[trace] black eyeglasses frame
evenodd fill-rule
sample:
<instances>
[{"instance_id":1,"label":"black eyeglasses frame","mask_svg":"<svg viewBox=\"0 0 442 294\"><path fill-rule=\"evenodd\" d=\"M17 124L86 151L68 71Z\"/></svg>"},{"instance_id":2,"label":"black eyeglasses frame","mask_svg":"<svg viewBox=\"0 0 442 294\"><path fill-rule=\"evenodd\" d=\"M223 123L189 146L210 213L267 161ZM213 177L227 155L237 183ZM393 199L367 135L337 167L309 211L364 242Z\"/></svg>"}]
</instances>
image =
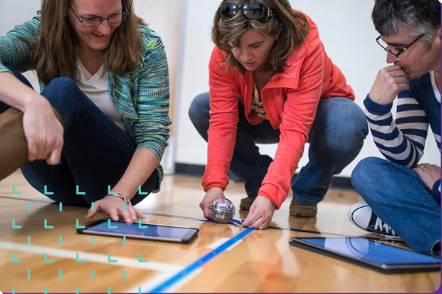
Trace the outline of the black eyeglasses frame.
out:
<instances>
[{"instance_id":1,"label":"black eyeglasses frame","mask_svg":"<svg viewBox=\"0 0 442 294\"><path fill-rule=\"evenodd\" d=\"M108 24L118 24L116 23L111 23L109 19L110 19L111 16L122 15L122 18L120 22L119 23L123 22L126 17L130 14L125 4L125 1L122 1L122 4L124 8L124 11L120 13L113 14L107 17L108 18L96 17L85 18L83 17L79 17L73 9L70 4L70 2L68 5L71 10L74 14L77 19L83 26L88 27L96 27L100 25L105 20L106 20L110 23ZM90 20L92 19L96 19L100 21L95 25L91 26L88 26L84 24L84 20Z\"/></svg>"},{"instance_id":2,"label":"black eyeglasses frame","mask_svg":"<svg viewBox=\"0 0 442 294\"><path fill-rule=\"evenodd\" d=\"M396 54L392 52L387 48L382 45L379 41L382 37L382 35L379 35L376 39L376 41L381 48L382 48L388 53L394 57L399 61L399 55L400 55L408 49L426 34L424 33L419 36L413 41L409 44L403 48L397 53Z\"/></svg>"}]
</instances>

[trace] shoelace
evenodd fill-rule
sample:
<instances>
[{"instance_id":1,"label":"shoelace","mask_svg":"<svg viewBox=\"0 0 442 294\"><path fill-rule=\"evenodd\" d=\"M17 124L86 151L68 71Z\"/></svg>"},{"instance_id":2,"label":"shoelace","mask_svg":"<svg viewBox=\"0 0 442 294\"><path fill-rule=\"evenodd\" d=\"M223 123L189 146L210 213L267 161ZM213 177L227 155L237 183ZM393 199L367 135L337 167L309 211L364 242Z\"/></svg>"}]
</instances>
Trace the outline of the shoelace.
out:
<instances>
[{"instance_id":1,"label":"shoelace","mask_svg":"<svg viewBox=\"0 0 442 294\"><path fill-rule=\"evenodd\" d=\"M384 231L388 234L394 235L392 236L397 236L397 234L395 232L389 225L385 223L378 217L376 220L376 222L374 228L375 232L377 230L382 232L382 231L386 230Z\"/></svg>"}]
</instances>

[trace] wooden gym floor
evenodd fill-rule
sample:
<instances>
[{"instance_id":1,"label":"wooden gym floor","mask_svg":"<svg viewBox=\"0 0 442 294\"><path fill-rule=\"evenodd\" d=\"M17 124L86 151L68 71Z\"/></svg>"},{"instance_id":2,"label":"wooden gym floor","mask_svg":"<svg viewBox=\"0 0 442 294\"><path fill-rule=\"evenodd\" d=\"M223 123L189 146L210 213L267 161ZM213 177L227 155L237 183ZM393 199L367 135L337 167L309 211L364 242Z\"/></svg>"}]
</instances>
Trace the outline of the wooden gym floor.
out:
<instances>
[{"instance_id":1,"label":"wooden gym floor","mask_svg":"<svg viewBox=\"0 0 442 294\"><path fill-rule=\"evenodd\" d=\"M199 235L190 245L127 239L126 244L119 238L95 236L93 246L90 236L76 234L76 219L81 224L86 223L86 208L64 206L61 213L58 206L36 191L25 180L19 171L0 183L0 291L20 293L29 292L52 293L56 292L73 293L97 292L108 293L158 291L181 292L434 292L440 287L441 272L387 275L288 245L291 236L334 236L338 235L357 236L365 234L347 220L347 210L353 203L363 200L353 190L330 190L324 201L319 204L318 216L314 218L300 218L290 217L288 212L289 200L285 202L280 210L276 211L271 226L283 229L255 230L234 245L191 273L176 277L175 275L205 255L246 229L233 225L225 225L202 221L203 217L198 205L204 194L202 190L199 178L167 175L163 183L161 192L150 196L136 207L146 213L145 223L195 227L200 229ZM243 184L231 182L225 195L238 207L240 200L244 195ZM237 210L235 219L245 219L247 212ZM13 218L16 226L22 226L21 230L12 228ZM44 228L45 218L48 226L54 226L53 230ZM13 195L12 186L21 195ZM109 263L109 253L112 259L119 262ZM299 232L299 229L321 233ZM107 217L103 213L94 219ZM31 242L28 246L28 235Z\"/></svg>"}]
</instances>

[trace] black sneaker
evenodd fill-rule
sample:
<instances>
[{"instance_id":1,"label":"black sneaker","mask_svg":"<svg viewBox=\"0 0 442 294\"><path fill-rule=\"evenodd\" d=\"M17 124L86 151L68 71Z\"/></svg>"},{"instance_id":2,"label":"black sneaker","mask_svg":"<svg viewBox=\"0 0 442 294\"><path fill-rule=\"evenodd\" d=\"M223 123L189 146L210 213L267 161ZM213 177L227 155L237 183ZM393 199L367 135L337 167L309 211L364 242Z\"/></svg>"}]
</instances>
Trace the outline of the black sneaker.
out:
<instances>
[{"instance_id":1,"label":"black sneaker","mask_svg":"<svg viewBox=\"0 0 442 294\"><path fill-rule=\"evenodd\" d=\"M364 201L353 204L350 208L348 212L348 217L351 222L358 227L368 232L378 234L387 237L401 239L392 228L373 213L373 212L369 205Z\"/></svg>"}]
</instances>

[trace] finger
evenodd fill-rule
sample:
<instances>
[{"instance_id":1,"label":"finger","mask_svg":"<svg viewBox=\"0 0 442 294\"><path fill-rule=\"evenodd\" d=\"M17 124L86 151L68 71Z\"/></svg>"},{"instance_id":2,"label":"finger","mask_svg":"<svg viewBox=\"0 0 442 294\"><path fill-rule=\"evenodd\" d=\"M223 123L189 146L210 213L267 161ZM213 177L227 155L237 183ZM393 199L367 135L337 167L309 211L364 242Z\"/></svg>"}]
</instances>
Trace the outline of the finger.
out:
<instances>
[{"instance_id":1,"label":"finger","mask_svg":"<svg viewBox=\"0 0 442 294\"><path fill-rule=\"evenodd\" d=\"M399 92L409 90L410 88L408 83L402 83L398 84L398 86Z\"/></svg>"},{"instance_id":2,"label":"finger","mask_svg":"<svg viewBox=\"0 0 442 294\"><path fill-rule=\"evenodd\" d=\"M242 225L247 227L251 226L257 221L260 216L253 211L251 209L250 212L246 219L245 220Z\"/></svg>"},{"instance_id":3,"label":"finger","mask_svg":"<svg viewBox=\"0 0 442 294\"><path fill-rule=\"evenodd\" d=\"M52 146L54 146L55 142L51 139L46 139L44 142L44 144L42 150L41 159L47 160L50 156L52 151Z\"/></svg>"},{"instance_id":4,"label":"finger","mask_svg":"<svg viewBox=\"0 0 442 294\"><path fill-rule=\"evenodd\" d=\"M391 76L396 78L397 77L403 77L407 79L408 82L408 77L406 73L404 72L402 68L400 68L395 70L389 72L389 73Z\"/></svg>"},{"instance_id":5,"label":"finger","mask_svg":"<svg viewBox=\"0 0 442 294\"><path fill-rule=\"evenodd\" d=\"M136 210L131 206L127 205L129 206L126 206L126 210L130 213L130 216L133 222L136 222L138 219Z\"/></svg>"},{"instance_id":6,"label":"finger","mask_svg":"<svg viewBox=\"0 0 442 294\"><path fill-rule=\"evenodd\" d=\"M404 76L398 76L394 78L395 82L398 84L406 84L408 85L409 83L408 78L407 78Z\"/></svg>"},{"instance_id":7,"label":"finger","mask_svg":"<svg viewBox=\"0 0 442 294\"><path fill-rule=\"evenodd\" d=\"M119 211L119 216L120 214L128 225L129 223L129 225L133 223L132 219L131 214L126 207L126 211L123 210L123 207L117 209L118 213Z\"/></svg>"},{"instance_id":8,"label":"finger","mask_svg":"<svg viewBox=\"0 0 442 294\"><path fill-rule=\"evenodd\" d=\"M116 208L113 208L109 209L109 214L112 220L115 221L119 221L119 216Z\"/></svg>"},{"instance_id":9,"label":"finger","mask_svg":"<svg viewBox=\"0 0 442 294\"><path fill-rule=\"evenodd\" d=\"M37 144L36 146L34 139L33 141L32 139L28 141L28 157L29 161L34 161L36 159L37 155Z\"/></svg>"},{"instance_id":10,"label":"finger","mask_svg":"<svg viewBox=\"0 0 442 294\"><path fill-rule=\"evenodd\" d=\"M139 210L135 209L136 214L137 214L140 219L145 219L145 216L143 212Z\"/></svg>"},{"instance_id":11,"label":"finger","mask_svg":"<svg viewBox=\"0 0 442 294\"><path fill-rule=\"evenodd\" d=\"M205 206L203 210L204 216L207 219L213 219L211 213L211 211L210 206Z\"/></svg>"},{"instance_id":12,"label":"finger","mask_svg":"<svg viewBox=\"0 0 442 294\"><path fill-rule=\"evenodd\" d=\"M263 222L263 224L258 228L261 230L263 230L267 228L271 221L272 220L267 220Z\"/></svg>"},{"instance_id":13,"label":"finger","mask_svg":"<svg viewBox=\"0 0 442 294\"><path fill-rule=\"evenodd\" d=\"M35 152L35 159L33 160L37 160L42 159L42 156L44 148L43 144L38 140L34 140L36 139L33 140L35 145L36 145Z\"/></svg>"},{"instance_id":14,"label":"finger","mask_svg":"<svg viewBox=\"0 0 442 294\"><path fill-rule=\"evenodd\" d=\"M402 70L402 67L400 65L395 64L385 67L386 70L390 72L398 70Z\"/></svg>"},{"instance_id":15,"label":"finger","mask_svg":"<svg viewBox=\"0 0 442 294\"><path fill-rule=\"evenodd\" d=\"M422 169L419 167L417 167L413 169L422 179L423 174L424 174Z\"/></svg>"},{"instance_id":16,"label":"finger","mask_svg":"<svg viewBox=\"0 0 442 294\"><path fill-rule=\"evenodd\" d=\"M55 148L57 149L53 149L48 158L46 161L48 164L52 165L56 165L60 162L61 154L61 148Z\"/></svg>"},{"instance_id":17,"label":"finger","mask_svg":"<svg viewBox=\"0 0 442 294\"><path fill-rule=\"evenodd\" d=\"M92 207L88 210L87 219L89 219L95 216L95 215L99 210L101 206L101 201L96 201L98 202L94 202L94 209L92 212Z\"/></svg>"},{"instance_id":18,"label":"finger","mask_svg":"<svg viewBox=\"0 0 442 294\"><path fill-rule=\"evenodd\" d=\"M260 216L256 221L249 226L249 228L253 228L257 229L261 227L265 221L265 218L262 216Z\"/></svg>"}]
</instances>

